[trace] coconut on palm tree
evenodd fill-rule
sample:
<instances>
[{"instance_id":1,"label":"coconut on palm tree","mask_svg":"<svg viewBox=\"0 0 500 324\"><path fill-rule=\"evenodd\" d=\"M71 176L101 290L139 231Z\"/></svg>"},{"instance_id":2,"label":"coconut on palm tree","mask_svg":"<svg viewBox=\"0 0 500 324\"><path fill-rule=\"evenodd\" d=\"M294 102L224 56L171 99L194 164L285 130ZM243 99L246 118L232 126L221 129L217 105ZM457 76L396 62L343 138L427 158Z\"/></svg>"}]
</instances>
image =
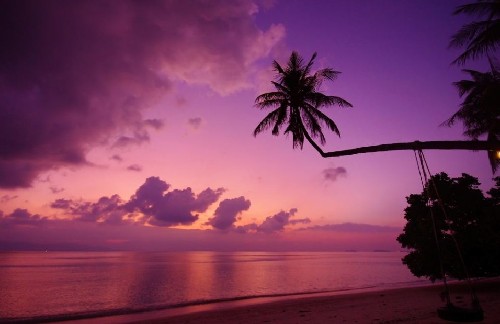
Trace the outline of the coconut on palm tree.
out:
<instances>
[{"instance_id":1,"label":"coconut on palm tree","mask_svg":"<svg viewBox=\"0 0 500 324\"><path fill-rule=\"evenodd\" d=\"M458 32L453 35L449 45L452 47L465 47L465 51L452 63L464 64L468 59L475 59L485 54L492 53L500 47L500 0L478 0L477 2L463 5L456 8L453 14L465 14L478 17L480 20L464 25Z\"/></svg>"},{"instance_id":2,"label":"coconut on palm tree","mask_svg":"<svg viewBox=\"0 0 500 324\"><path fill-rule=\"evenodd\" d=\"M254 131L254 136L272 127L272 134L277 136L285 125L284 134L292 134L293 148L298 147L302 149L304 140L307 139L314 148L323 154L319 146L314 142L313 138L319 138L321 144L325 144L325 137L322 130L324 125L340 137L340 132L335 122L320 110L328 106L353 107L349 102L337 96L326 95L320 91L321 83L326 80L334 81L340 72L327 68L321 69L313 73L311 69L317 54L314 53L306 65L302 58L297 52L293 51L286 66L282 67L277 61L273 61L273 67L277 75L277 80L272 82L276 91L262 94L256 98L256 106L262 109L271 108L273 109L259 124Z\"/></svg>"}]
</instances>

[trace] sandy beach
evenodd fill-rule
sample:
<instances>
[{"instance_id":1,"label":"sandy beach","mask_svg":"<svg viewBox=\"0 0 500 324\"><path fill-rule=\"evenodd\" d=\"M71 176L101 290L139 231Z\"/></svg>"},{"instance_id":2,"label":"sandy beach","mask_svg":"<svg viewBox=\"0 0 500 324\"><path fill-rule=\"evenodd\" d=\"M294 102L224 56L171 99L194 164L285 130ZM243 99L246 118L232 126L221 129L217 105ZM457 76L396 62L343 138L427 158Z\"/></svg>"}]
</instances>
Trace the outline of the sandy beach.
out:
<instances>
[{"instance_id":1,"label":"sandy beach","mask_svg":"<svg viewBox=\"0 0 500 324\"><path fill-rule=\"evenodd\" d=\"M122 317L119 322L139 323L143 322L156 323L234 323L242 324L249 323L418 323L449 323L437 317L436 309L444 304L439 296L443 290L443 286L439 284L428 286L393 289L389 290L342 294L329 296L313 296L273 301L264 301L258 304L239 306L221 306L215 310L196 311L185 314L178 310L174 310L170 315L166 312L137 314L132 317ZM479 280L474 284L485 315L483 323L500 323L500 278ZM452 301L455 305L460 306L468 305L470 301L469 290L464 283L450 284Z\"/></svg>"}]
</instances>

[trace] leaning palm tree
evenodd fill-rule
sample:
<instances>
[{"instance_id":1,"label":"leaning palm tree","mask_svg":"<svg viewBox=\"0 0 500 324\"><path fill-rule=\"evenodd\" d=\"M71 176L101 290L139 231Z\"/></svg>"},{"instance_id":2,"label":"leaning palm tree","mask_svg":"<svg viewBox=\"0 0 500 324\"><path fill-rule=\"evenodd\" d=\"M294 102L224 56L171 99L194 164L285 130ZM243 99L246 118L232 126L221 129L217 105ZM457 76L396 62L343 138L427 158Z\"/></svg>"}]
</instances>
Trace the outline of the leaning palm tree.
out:
<instances>
[{"instance_id":1,"label":"leaning palm tree","mask_svg":"<svg viewBox=\"0 0 500 324\"><path fill-rule=\"evenodd\" d=\"M500 47L500 0L478 0L477 2L460 6L455 9L454 14L465 14L479 17L481 20L473 22L462 27L457 33L452 36L450 43L450 47L456 47L460 48L465 47L465 51L456 59L452 62L458 64L462 64L469 59L475 59L484 54L492 53Z\"/></svg>"},{"instance_id":2,"label":"leaning palm tree","mask_svg":"<svg viewBox=\"0 0 500 324\"><path fill-rule=\"evenodd\" d=\"M312 74L311 69L316 57L316 52L306 65L298 54L293 52L285 69L274 60L273 65L274 69L277 73L277 81L272 81L277 91L262 94L256 98L256 106L260 108L275 108L261 122L254 131L254 136L272 127L272 135L279 135L282 128L286 125L285 134L291 133L293 137L293 147L303 147L304 138L308 140L313 147L325 158L330 157L337 157L357 154L404 150L412 150L416 151L427 150L484 150L489 151L499 159L500 141L487 140L449 141L428 141L422 142L418 141L382 144L338 151L325 152L314 141L312 137L319 137L321 144L325 144L325 138L322 129L322 124L326 124L328 128L338 135L340 135L339 129L331 119L322 113L320 109L328 106L337 105L343 107L353 107L350 103L340 97L323 95L319 90L323 80L334 80L339 73L328 68L320 70Z\"/></svg>"},{"instance_id":3,"label":"leaning palm tree","mask_svg":"<svg viewBox=\"0 0 500 324\"><path fill-rule=\"evenodd\" d=\"M451 126L458 120L462 121L464 128L464 135L475 140L483 136L487 136L487 141L496 142L500 142L500 73L491 63L492 71L484 73L472 70L463 70L470 75L471 80L462 80L454 83L458 90L460 96L465 98L459 109L454 115L443 124ZM500 163L497 152L489 150L488 156L494 173Z\"/></svg>"},{"instance_id":4,"label":"leaning palm tree","mask_svg":"<svg viewBox=\"0 0 500 324\"><path fill-rule=\"evenodd\" d=\"M322 127L324 125L340 137L340 132L335 122L322 112L322 108L335 105L342 107L353 107L348 101L336 96L326 95L319 91L323 80L334 80L341 73L330 68L325 68L312 73L311 69L317 54L314 53L306 65L302 58L297 52L293 51L289 59L286 67L282 67L277 61L273 61L273 66L277 76L276 81L272 81L275 91L259 95L256 99L256 106L261 109L272 108L274 109L261 121L254 131L254 136L272 127L272 134L277 136L285 125L284 134L292 134L293 147L303 148L304 138L317 150L322 154L322 151L312 138L319 138L321 145L325 144L325 138Z\"/></svg>"}]
</instances>

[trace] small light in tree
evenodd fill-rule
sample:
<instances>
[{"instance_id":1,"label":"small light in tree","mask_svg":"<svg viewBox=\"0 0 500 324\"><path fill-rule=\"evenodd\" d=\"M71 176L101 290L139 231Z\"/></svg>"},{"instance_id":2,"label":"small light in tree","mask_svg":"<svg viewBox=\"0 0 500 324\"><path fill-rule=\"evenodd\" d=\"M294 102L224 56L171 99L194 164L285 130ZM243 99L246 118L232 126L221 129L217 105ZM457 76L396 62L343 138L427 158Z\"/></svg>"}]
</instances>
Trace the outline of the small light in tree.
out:
<instances>
[{"instance_id":1,"label":"small light in tree","mask_svg":"<svg viewBox=\"0 0 500 324\"><path fill-rule=\"evenodd\" d=\"M496 151L496 158L500 160L500 151Z\"/></svg>"}]
</instances>

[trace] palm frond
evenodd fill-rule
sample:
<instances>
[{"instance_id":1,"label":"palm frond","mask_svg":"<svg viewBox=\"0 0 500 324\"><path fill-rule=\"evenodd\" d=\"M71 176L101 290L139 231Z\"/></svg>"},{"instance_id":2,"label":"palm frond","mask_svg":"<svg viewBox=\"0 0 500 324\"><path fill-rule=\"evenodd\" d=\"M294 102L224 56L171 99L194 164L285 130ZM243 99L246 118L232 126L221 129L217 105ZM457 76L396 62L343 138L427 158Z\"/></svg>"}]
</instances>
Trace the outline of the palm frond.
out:
<instances>
[{"instance_id":1,"label":"palm frond","mask_svg":"<svg viewBox=\"0 0 500 324\"><path fill-rule=\"evenodd\" d=\"M319 121L313 112L316 110L318 110L313 107L309 108L311 109L303 109L302 111L303 119L305 122L306 131L307 130L311 131L310 132L311 137L314 138L318 137L320 138L320 142L323 146L324 145L326 141L325 137L322 131L322 128Z\"/></svg>"},{"instance_id":2,"label":"palm frond","mask_svg":"<svg viewBox=\"0 0 500 324\"><path fill-rule=\"evenodd\" d=\"M500 1L477 1L479 2L468 4L462 5L457 7L453 13L454 15L463 14L475 15L480 16L487 15L491 15L492 13L497 16L500 16Z\"/></svg>"},{"instance_id":3,"label":"palm frond","mask_svg":"<svg viewBox=\"0 0 500 324\"><path fill-rule=\"evenodd\" d=\"M316 74L318 78L330 80L330 81L334 81L338 76L338 75L342 73L334 70L330 68L326 68L321 70L320 70L315 73Z\"/></svg>"},{"instance_id":4,"label":"palm frond","mask_svg":"<svg viewBox=\"0 0 500 324\"><path fill-rule=\"evenodd\" d=\"M473 70L463 70L470 75L471 80L462 80L454 83L458 90L460 97L464 98L458 111L441 125L452 126L458 119L462 122L464 129L464 135L473 139L477 139L482 136L488 135L489 137L494 136L495 138L500 137L500 78L499 73L494 70L490 72L480 72Z\"/></svg>"},{"instance_id":5,"label":"palm frond","mask_svg":"<svg viewBox=\"0 0 500 324\"><path fill-rule=\"evenodd\" d=\"M277 74L275 79L272 83L277 91L261 94L256 98L255 105L259 108L275 108L261 122L254 131L254 136L272 127L272 135L278 135L283 127L287 126L283 132L286 136L291 133L293 148L302 148L305 137L310 141L314 148L321 151L311 138L319 138L321 144L325 144L326 139L321 126L326 125L328 129L339 135L340 133L336 124L327 116L318 109L325 107L335 105L342 107L353 107L348 101L336 96L328 96L319 91L323 80L333 80L341 73L330 68L321 69L313 73L312 67L318 54L314 53L306 65L301 57L295 50L291 54L286 66L280 65L277 61L273 61L273 67Z\"/></svg>"},{"instance_id":6,"label":"palm frond","mask_svg":"<svg viewBox=\"0 0 500 324\"><path fill-rule=\"evenodd\" d=\"M317 57L317 53L315 52L314 52L310 60L306 66L302 69L302 77L305 77L311 73L311 69L315 59Z\"/></svg>"},{"instance_id":7,"label":"palm frond","mask_svg":"<svg viewBox=\"0 0 500 324\"><path fill-rule=\"evenodd\" d=\"M260 133L271 127L271 125L277 121L279 117L280 111L279 109L275 109L266 116L259 124L256 128L253 133L254 136L256 136Z\"/></svg>"},{"instance_id":8,"label":"palm frond","mask_svg":"<svg viewBox=\"0 0 500 324\"><path fill-rule=\"evenodd\" d=\"M463 26L458 32L453 35L449 44L449 47L461 47L469 43L479 34L483 32L488 28L490 21L480 21L478 22L474 22Z\"/></svg>"},{"instance_id":9,"label":"palm frond","mask_svg":"<svg viewBox=\"0 0 500 324\"><path fill-rule=\"evenodd\" d=\"M283 74L284 72L284 71L280 64L275 60L273 62L273 67L279 74Z\"/></svg>"},{"instance_id":10,"label":"palm frond","mask_svg":"<svg viewBox=\"0 0 500 324\"><path fill-rule=\"evenodd\" d=\"M272 130L272 134L278 137L280 130L284 124L284 123L287 119L287 106L288 105L284 104L278 109L278 112L276 120L275 125Z\"/></svg>"},{"instance_id":11,"label":"palm frond","mask_svg":"<svg viewBox=\"0 0 500 324\"><path fill-rule=\"evenodd\" d=\"M322 122L332 131L338 136L340 137L340 132L337 126L334 121L318 109L311 109L313 110L309 110L310 114L314 116L314 118L319 120Z\"/></svg>"},{"instance_id":12,"label":"palm frond","mask_svg":"<svg viewBox=\"0 0 500 324\"><path fill-rule=\"evenodd\" d=\"M462 27L458 32L453 35L449 44L450 47L465 47L465 51L451 63L456 64L463 64L470 59L476 59L483 55L493 52L500 46L500 0L484 1L481 0L474 3L463 5L456 8L453 14L464 14L481 18L481 20L473 22Z\"/></svg>"}]
</instances>

